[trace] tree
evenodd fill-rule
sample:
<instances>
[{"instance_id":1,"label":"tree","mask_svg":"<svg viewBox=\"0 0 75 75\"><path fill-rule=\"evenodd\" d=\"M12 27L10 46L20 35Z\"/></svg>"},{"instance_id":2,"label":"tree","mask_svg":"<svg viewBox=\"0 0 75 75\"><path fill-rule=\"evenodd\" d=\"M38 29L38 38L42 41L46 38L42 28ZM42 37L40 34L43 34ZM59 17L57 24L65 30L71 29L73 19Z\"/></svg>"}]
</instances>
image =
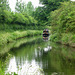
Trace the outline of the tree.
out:
<instances>
[{"instance_id":1,"label":"tree","mask_svg":"<svg viewBox=\"0 0 75 75\"><path fill-rule=\"evenodd\" d=\"M0 0L0 9L2 10L6 10L10 11L11 10L9 6L8 0Z\"/></svg>"},{"instance_id":2,"label":"tree","mask_svg":"<svg viewBox=\"0 0 75 75\"><path fill-rule=\"evenodd\" d=\"M27 6L26 7L26 13L31 16L32 16L34 9L34 5L33 7L32 2L28 2Z\"/></svg>"},{"instance_id":3,"label":"tree","mask_svg":"<svg viewBox=\"0 0 75 75\"><path fill-rule=\"evenodd\" d=\"M19 1L17 0L17 2L16 2L15 11L19 13L22 13L25 7L24 3L22 3L22 1L21 0ZM23 5L22 4L23 4Z\"/></svg>"},{"instance_id":4,"label":"tree","mask_svg":"<svg viewBox=\"0 0 75 75\"><path fill-rule=\"evenodd\" d=\"M5 12L5 10L10 11L10 6L9 8L8 0L0 0L0 21L2 24L5 19L5 15L4 17L5 14L4 10ZM8 13L7 12L7 14L8 14Z\"/></svg>"},{"instance_id":5,"label":"tree","mask_svg":"<svg viewBox=\"0 0 75 75\"><path fill-rule=\"evenodd\" d=\"M33 8L32 2L28 2L27 6L24 2L20 1L22 0L19 1L17 0L15 10L17 11L15 12L21 13L25 13L29 15L29 17L30 15L31 17L34 10L34 6Z\"/></svg>"},{"instance_id":6,"label":"tree","mask_svg":"<svg viewBox=\"0 0 75 75\"><path fill-rule=\"evenodd\" d=\"M41 3L45 6L36 8L35 12L34 13L35 18L41 23L39 24L44 24L42 25L46 24L44 23L48 21L48 17L50 14L50 12L55 10L58 9L61 4L59 3L65 1L70 1L68 0L40 0L40 4ZM48 23L48 25L49 25L49 24Z\"/></svg>"},{"instance_id":7,"label":"tree","mask_svg":"<svg viewBox=\"0 0 75 75\"><path fill-rule=\"evenodd\" d=\"M71 0L40 0L40 3L42 3L46 9L45 11L48 11L45 13L49 15L50 12L56 10L58 8L60 8L58 7L62 4L59 2L69 1Z\"/></svg>"},{"instance_id":8,"label":"tree","mask_svg":"<svg viewBox=\"0 0 75 75\"><path fill-rule=\"evenodd\" d=\"M44 7L40 7L36 8L33 14L34 17L37 21L38 19L38 24L43 25L43 23L45 23L48 19L47 20L47 15Z\"/></svg>"}]
</instances>

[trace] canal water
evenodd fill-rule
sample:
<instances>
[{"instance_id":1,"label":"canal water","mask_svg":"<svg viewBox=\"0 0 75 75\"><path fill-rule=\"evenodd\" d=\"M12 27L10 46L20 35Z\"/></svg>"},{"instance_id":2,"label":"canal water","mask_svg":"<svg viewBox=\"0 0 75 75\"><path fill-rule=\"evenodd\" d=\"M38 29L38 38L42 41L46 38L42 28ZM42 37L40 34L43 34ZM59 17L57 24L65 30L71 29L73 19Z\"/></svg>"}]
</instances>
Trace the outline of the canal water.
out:
<instances>
[{"instance_id":1,"label":"canal water","mask_svg":"<svg viewBox=\"0 0 75 75\"><path fill-rule=\"evenodd\" d=\"M7 44L9 45L3 45L5 46L1 47L0 48L2 52L3 50L6 51L6 54L2 53L4 56L5 57L1 57L5 59L0 59L1 61L5 63L6 61L6 59L7 61L5 68L5 74L10 73L8 74L13 75L13 73L15 73L19 75L75 75L75 49L73 48L69 48L71 47L64 46L60 44L57 44L42 38L42 36L40 37L34 37L28 38L24 38L20 40L20 39L13 43ZM7 59L8 58L4 58L8 55L11 57L8 60Z\"/></svg>"}]
</instances>

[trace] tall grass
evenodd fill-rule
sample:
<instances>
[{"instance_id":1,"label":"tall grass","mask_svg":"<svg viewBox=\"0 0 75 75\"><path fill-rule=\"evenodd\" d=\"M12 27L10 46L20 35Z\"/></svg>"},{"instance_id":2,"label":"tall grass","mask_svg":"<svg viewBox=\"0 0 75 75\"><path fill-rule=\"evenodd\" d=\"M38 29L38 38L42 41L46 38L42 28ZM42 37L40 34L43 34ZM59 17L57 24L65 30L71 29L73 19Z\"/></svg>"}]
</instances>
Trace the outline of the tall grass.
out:
<instances>
[{"instance_id":1,"label":"tall grass","mask_svg":"<svg viewBox=\"0 0 75 75\"><path fill-rule=\"evenodd\" d=\"M6 32L0 31L0 45L2 45L13 41L20 38L27 37L31 36L38 35L42 34L42 31L34 30L27 30L25 31L18 31L10 32Z\"/></svg>"},{"instance_id":2,"label":"tall grass","mask_svg":"<svg viewBox=\"0 0 75 75\"><path fill-rule=\"evenodd\" d=\"M0 60L0 75L4 75L4 70L2 68L2 63L1 65L2 62Z\"/></svg>"},{"instance_id":3,"label":"tall grass","mask_svg":"<svg viewBox=\"0 0 75 75\"><path fill-rule=\"evenodd\" d=\"M72 46L70 47L75 47L75 34L73 33L62 33L60 37L59 38L59 34L57 33L54 34L50 36L50 40L55 42L59 42L65 45Z\"/></svg>"},{"instance_id":4,"label":"tall grass","mask_svg":"<svg viewBox=\"0 0 75 75\"><path fill-rule=\"evenodd\" d=\"M0 75L10 75L10 74L5 74L5 69L7 68L5 68L9 61L9 59L13 56L11 54L7 53L5 56L1 57L0 58ZM18 75L14 73L15 74L11 74L13 75Z\"/></svg>"}]
</instances>

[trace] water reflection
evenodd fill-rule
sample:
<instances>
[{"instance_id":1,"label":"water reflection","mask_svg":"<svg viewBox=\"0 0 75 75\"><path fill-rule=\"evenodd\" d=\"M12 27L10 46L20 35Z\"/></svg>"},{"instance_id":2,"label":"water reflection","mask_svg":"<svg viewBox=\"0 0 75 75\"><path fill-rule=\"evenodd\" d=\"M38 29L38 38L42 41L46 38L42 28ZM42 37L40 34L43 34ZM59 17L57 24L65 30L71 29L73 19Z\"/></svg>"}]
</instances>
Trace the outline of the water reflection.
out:
<instances>
[{"instance_id":1,"label":"water reflection","mask_svg":"<svg viewBox=\"0 0 75 75\"><path fill-rule=\"evenodd\" d=\"M43 36L43 41L48 41L49 40L49 36Z\"/></svg>"},{"instance_id":2,"label":"water reflection","mask_svg":"<svg viewBox=\"0 0 75 75\"><path fill-rule=\"evenodd\" d=\"M16 46L9 52L12 56L9 61L6 67L7 68L6 73L8 72L10 72L8 73L15 72L20 75L75 75L75 49L73 48L72 48L65 46L61 46L63 45L53 43L49 41L44 42L46 41L44 41L40 38L36 39L38 40L34 40L30 42L27 42L24 44L22 39L21 43L23 43L22 45L18 44L20 43L19 41L17 46L17 43Z\"/></svg>"},{"instance_id":3,"label":"water reflection","mask_svg":"<svg viewBox=\"0 0 75 75\"><path fill-rule=\"evenodd\" d=\"M34 40L38 39L40 37L38 36L34 37L26 38L28 37L21 39L17 40L11 43L5 44L2 46L0 46L0 57L4 55L4 54L8 52L13 48L17 47L17 48L24 44L28 42L32 42Z\"/></svg>"},{"instance_id":4,"label":"water reflection","mask_svg":"<svg viewBox=\"0 0 75 75\"><path fill-rule=\"evenodd\" d=\"M10 73L14 72L19 75L40 75L40 74L44 75L44 72L42 68L41 70L41 68L38 64L38 62L37 64L35 60L30 61L32 62L30 64L28 60L23 61L25 62L24 63L18 64L16 64L16 60L14 56L10 61L8 69L6 72L7 73L12 74ZM19 61L18 60L18 62L19 62ZM17 67L17 65L18 65L18 66Z\"/></svg>"},{"instance_id":5,"label":"water reflection","mask_svg":"<svg viewBox=\"0 0 75 75\"><path fill-rule=\"evenodd\" d=\"M50 46L46 46L48 47L44 48L44 52L47 52L51 50L53 48Z\"/></svg>"},{"instance_id":6,"label":"water reflection","mask_svg":"<svg viewBox=\"0 0 75 75\"><path fill-rule=\"evenodd\" d=\"M17 73L18 68L17 70L16 60L14 56L13 58L10 59L8 69L6 72L6 73L10 73L10 75L12 71L13 72Z\"/></svg>"},{"instance_id":7,"label":"water reflection","mask_svg":"<svg viewBox=\"0 0 75 75\"><path fill-rule=\"evenodd\" d=\"M14 72L20 75L26 75L27 73L27 75L31 74L34 75L32 74L39 75L41 74L44 75L43 66L43 62L45 66L47 67L48 66L47 62L49 61L42 62L44 61L42 61L42 56L47 52L44 50L48 49L46 50L50 51L51 47L46 45L49 45L47 43L43 43L42 41L42 44L40 40L40 42L36 41L38 42L32 41L34 42L28 43L26 44L21 46L21 47L13 49L12 51L13 53L11 54L14 54L14 57L10 59L10 64L9 62L8 71L7 69L6 73L9 72L9 73Z\"/></svg>"}]
</instances>

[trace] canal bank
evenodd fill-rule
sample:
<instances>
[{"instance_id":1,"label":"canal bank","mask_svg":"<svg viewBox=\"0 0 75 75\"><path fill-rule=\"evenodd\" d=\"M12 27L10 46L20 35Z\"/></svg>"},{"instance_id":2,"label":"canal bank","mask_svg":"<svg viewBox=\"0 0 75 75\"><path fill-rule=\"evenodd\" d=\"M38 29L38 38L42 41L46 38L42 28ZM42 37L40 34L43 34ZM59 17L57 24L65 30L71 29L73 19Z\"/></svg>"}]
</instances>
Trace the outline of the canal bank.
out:
<instances>
[{"instance_id":1,"label":"canal bank","mask_svg":"<svg viewBox=\"0 0 75 75\"><path fill-rule=\"evenodd\" d=\"M71 33L64 33L58 34L60 33L55 33L50 36L50 41L51 41L62 44L63 45L64 45L75 48L75 34Z\"/></svg>"},{"instance_id":2,"label":"canal bank","mask_svg":"<svg viewBox=\"0 0 75 75\"><path fill-rule=\"evenodd\" d=\"M33 36L37 35L41 35L42 33L41 29L40 31L38 30L27 30L25 31L17 31L9 32L5 32L1 31L0 34L0 45L3 45L7 43L13 42L13 41L21 38Z\"/></svg>"},{"instance_id":3,"label":"canal bank","mask_svg":"<svg viewBox=\"0 0 75 75\"><path fill-rule=\"evenodd\" d=\"M5 44L1 46L0 47L0 57L2 57L6 54L13 48L17 48L24 44L28 42L31 42L39 38L41 36L34 36L36 37L33 36L31 37L27 37L16 40L10 43Z\"/></svg>"}]
</instances>

